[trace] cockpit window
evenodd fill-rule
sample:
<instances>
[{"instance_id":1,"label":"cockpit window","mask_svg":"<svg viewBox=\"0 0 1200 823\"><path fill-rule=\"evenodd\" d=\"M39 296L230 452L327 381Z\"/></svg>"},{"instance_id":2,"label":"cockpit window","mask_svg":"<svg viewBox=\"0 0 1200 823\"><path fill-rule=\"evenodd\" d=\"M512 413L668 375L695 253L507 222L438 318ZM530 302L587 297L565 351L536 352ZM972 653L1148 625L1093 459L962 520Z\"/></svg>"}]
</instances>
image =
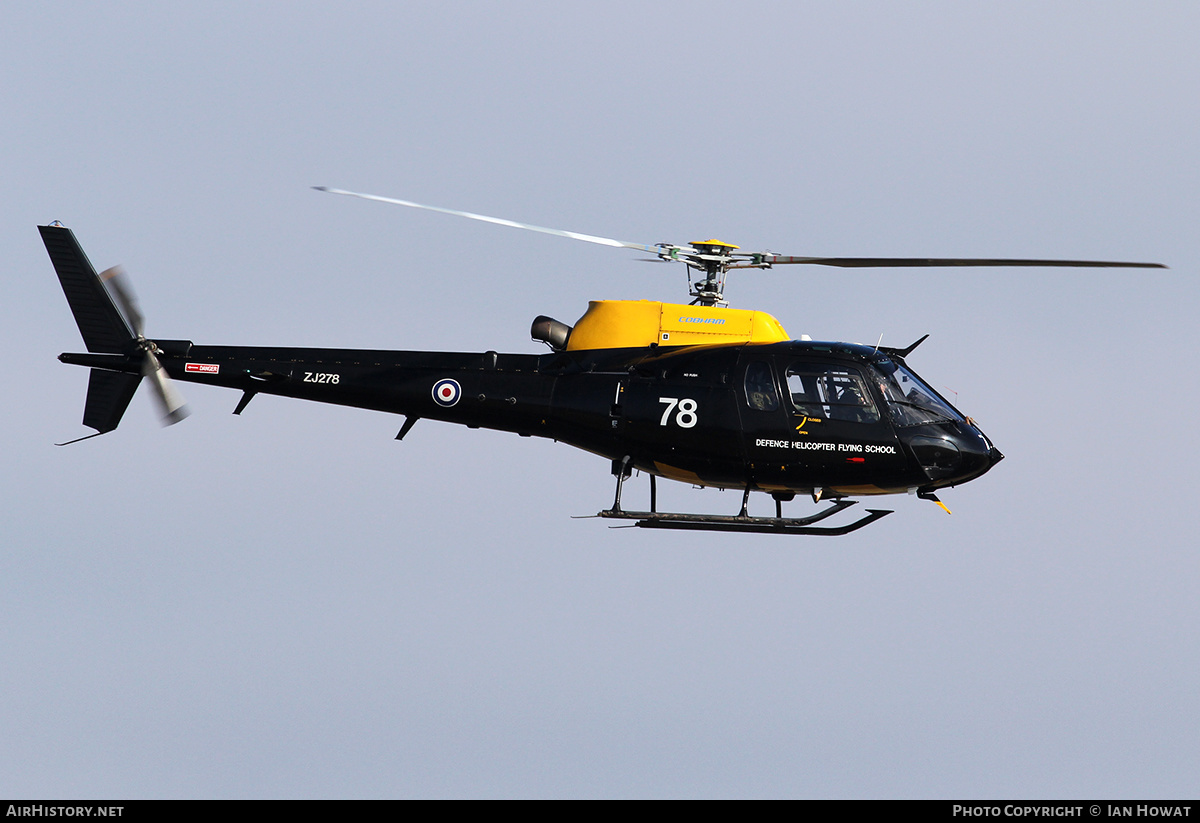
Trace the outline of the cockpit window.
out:
<instances>
[{"instance_id":1,"label":"cockpit window","mask_svg":"<svg viewBox=\"0 0 1200 823\"><path fill-rule=\"evenodd\" d=\"M786 380L791 402L796 413L815 418L826 418L853 422L872 423L879 421L880 416L860 372L856 369L841 365L801 362L797 362L788 367Z\"/></svg>"},{"instance_id":2,"label":"cockpit window","mask_svg":"<svg viewBox=\"0 0 1200 823\"><path fill-rule=\"evenodd\" d=\"M749 364L746 371L745 386L747 402L750 408L759 411L776 411L780 405L769 363L762 361L756 361Z\"/></svg>"},{"instance_id":3,"label":"cockpit window","mask_svg":"<svg viewBox=\"0 0 1200 823\"><path fill-rule=\"evenodd\" d=\"M914 373L903 365L889 359L882 359L875 362L872 369L888 408L889 415L895 424L903 426L946 421L963 421L963 417L939 396Z\"/></svg>"}]
</instances>

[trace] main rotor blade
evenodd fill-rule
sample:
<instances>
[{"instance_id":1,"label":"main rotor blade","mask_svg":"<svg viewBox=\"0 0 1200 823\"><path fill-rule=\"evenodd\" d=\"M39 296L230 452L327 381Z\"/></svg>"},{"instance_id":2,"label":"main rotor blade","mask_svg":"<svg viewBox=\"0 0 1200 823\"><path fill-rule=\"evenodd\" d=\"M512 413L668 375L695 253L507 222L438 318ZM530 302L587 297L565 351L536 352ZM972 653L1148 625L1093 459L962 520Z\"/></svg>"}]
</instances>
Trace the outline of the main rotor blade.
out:
<instances>
[{"instance_id":1,"label":"main rotor blade","mask_svg":"<svg viewBox=\"0 0 1200 823\"><path fill-rule=\"evenodd\" d=\"M1014 259L962 259L940 258L869 258L847 257L805 257L764 255L761 262L771 264L807 264L846 267L1106 267L1129 268L1167 268L1164 264L1129 262L1060 260Z\"/></svg>"},{"instance_id":2,"label":"main rotor blade","mask_svg":"<svg viewBox=\"0 0 1200 823\"><path fill-rule=\"evenodd\" d=\"M608 238L539 226L468 212L421 204L404 200L314 185L315 190L336 194L346 195L386 203L400 205L512 227L614 247L629 248L658 254L658 246L626 242Z\"/></svg>"},{"instance_id":3,"label":"main rotor blade","mask_svg":"<svg viewBox=\"0 0 1200 823\"><path fill-rule=\"evenodd\" d=\"M98 276L101 280L109 285L135 335L141 338L144 334L144 318L139 309L131 285L123 268L119 265L108 268Z\"/></svg>"}]
</instances>

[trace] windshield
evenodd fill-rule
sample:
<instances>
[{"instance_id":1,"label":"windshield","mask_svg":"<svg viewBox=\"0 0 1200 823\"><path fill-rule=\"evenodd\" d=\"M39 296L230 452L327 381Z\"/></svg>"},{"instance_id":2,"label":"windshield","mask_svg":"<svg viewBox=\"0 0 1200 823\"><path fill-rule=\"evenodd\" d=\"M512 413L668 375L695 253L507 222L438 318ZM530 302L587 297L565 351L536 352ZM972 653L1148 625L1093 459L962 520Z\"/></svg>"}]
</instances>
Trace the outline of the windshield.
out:
<instances>
[{"instance_id":1,"label":"windshield","mask_svg":"<svg viewBox=\"0 0 1200 823\"><path fill-rule=\"evenodd\" d=\"M897 425L905 426L944 421L963 421L963 417L939 396L913 372L903 365L890 359L880 359L873 364L873 370L881 393L886 401L892 421Z\"/></svg>"}]
</instances>

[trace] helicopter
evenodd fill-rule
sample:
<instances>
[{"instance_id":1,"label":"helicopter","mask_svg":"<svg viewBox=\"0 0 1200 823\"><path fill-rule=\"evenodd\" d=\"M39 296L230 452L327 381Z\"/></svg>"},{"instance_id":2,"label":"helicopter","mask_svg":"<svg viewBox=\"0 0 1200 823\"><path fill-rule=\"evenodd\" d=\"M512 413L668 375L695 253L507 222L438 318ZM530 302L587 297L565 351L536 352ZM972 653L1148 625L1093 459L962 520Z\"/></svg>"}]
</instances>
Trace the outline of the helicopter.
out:
<instances>
[{"instance_id":1,"label":"helicopter","mask_svg":"<svg viewBox=\"0 0 1200 823\"><path fill-rule=\"evenodd\" d=\"M71 230L57 222L38 228L88 352L60 354L59 361L91 370L82 424L96 432L58 445L78 442L115 430L139 385L148 379L168 426L189 413L175 380L241 390L233 414L240 415L257 394L276 395L404 415L396 440L403 440L421 418L558 440L609 459L616 485L614 503L596 516L643 528L807 535L844 535L893 513L874 508L844 526L815 525L859 502L850 498L909 493L948 509L936 493L983 476L1004 457L982 430L912 370L905 360L929 335L903 348L791 338L777 319L765 312L728 307L723 290L730 270L800 264L842 267L957 267L996 266L1166 268L1156 263L1033 259L802 257L743 251L716 238L684 244L633 243L341 189L313 187L320 191L420 209L654 255L654 259L687 266L690 303L597 299L573 326L543 315L533 319L530 338L549 347L545 354L408 351L195 345L191 340L146 337L143 315L120 266L97 273ZM734 515L658 511L657 478L742 492L740 508ZM629 511L622 506L623 485L635 470L649 476L649 509ZM802 495L830 504L811 515L784 518L782 505ZM751 492L767 493L775 502L775 517L751 516L747 510Z\"/></svg>"}]
</instances>

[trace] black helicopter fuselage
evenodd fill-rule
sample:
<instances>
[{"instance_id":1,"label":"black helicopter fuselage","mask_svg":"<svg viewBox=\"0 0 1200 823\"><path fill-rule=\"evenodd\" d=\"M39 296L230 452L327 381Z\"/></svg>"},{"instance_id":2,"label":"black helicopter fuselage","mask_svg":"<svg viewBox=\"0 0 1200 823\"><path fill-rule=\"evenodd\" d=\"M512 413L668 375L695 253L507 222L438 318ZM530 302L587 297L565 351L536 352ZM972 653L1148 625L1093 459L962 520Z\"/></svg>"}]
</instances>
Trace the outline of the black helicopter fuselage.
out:
<instances>
[{"instance_id":1,"label":"black helicopter fuselage","mask_svg":"<svg viewBox=\"0 0 1200 823\"><path fill-rule=\"evenodd\" d=\"M598 516L638 521L636 526L788 534L846 534L890 513L875 509L849 525L834 527L812 525L853 505L852 497L911 492L942 505L934 492L981 476L1003 457L984 434L908 367L904 359L921 341L904 349L792 340L777 319L764 312L731 308L700 299L688 305L644 300L593 301L573 327L543 316L535 319L530 335L552 349L542 355L195 345L189 340L146 338L143 317L118 267L97 274L70 229L54 224L39 229L88 352L60 354L60 360L91 369L82 423L101 434L115 430L139 385L146 379L169 424L188 414L174 381L227 387L243 393L233 412L239 415L257 394L269 394L405 415L399 440L422 418L557 440L608 458L617 481L615 503ZM743 490L741 510L736 516L658 512L655 501L658 476L699 486ZM635 469L650 476L650 511L629 512L621 506L622 483ZM799 494L835 501L830 507L809 516L784 518L781 505ZM775 499L776 517L752 517L746 510L751 491L767 492ZM701 297L719 297L719 289L709 284Z\"/></svg>"},{"instance_id":2,"label":"black helicopter fuselage","mask_svg":"<svg viewBox=\"0 0 1200 823\"><path fill-rule=\"evenodd\" d=\"M145 334L142 315L117 266L98 275L69 229L57 223L39 229L89 353L61 355L60 360L91 367L83 424L102 434L115 429L142 379L147 378L169 424L183 419L188 410L171 379L235 388L244 392L234 411L239 414L258 392L405 414L399 440L422 418L551 438L610 458L617 481L614 504L598 516L636 521L638 527L799 534L847 534L891 512L876 510L841 528L812 525L854 504L849 497L912 492L947 509L934 492L980 477L1003 457L978 427L907 367L905 359L923 339L903 349L791 340L779 321L765 312L729 308L724 298L724 281L731 270L793 265L845 268L1014 267L1164 268L1156 263L1018 258L947 258L795 256L743 251L716 238L681 245L637 243L340 189L316 187L325 191L648 254L687 265L691 302L687 305L645 300L595 300L573 327L547 317L536 317L530 333L554 352L543 355L194 346L191 342L151 340ZM656 508L656 477L743 491L741 509L736 516L659 512ZM650 474L650 511L630 513L621 506L622 483L634 468ZM800 492L836 501L809 517L783 518L781 506ZM775 518L750 517L747 503L753 490L770 493L776 505Z\"/></svg>"},{"instance_id":3,"label":"black helicopter fuselage","mask_svg":"<svg viewBox=\"0 0 1200 823\"><path fill-rule=\"evenodd\" d=\"M158 340L158 359L173 379L242 390L239 413L254 395L262 393L401 414L413 421L422 418L555 439L651 474L702 486L850 496L932 490L965 482L984 474L1001 457L984 434L904 366L903 357L854 344L801 341L759 344L601 349L538 355L192 345L190 341ZM62 354L63 362L140 376L143 366L138 353Z\"/></svg>"}]
</instances>

